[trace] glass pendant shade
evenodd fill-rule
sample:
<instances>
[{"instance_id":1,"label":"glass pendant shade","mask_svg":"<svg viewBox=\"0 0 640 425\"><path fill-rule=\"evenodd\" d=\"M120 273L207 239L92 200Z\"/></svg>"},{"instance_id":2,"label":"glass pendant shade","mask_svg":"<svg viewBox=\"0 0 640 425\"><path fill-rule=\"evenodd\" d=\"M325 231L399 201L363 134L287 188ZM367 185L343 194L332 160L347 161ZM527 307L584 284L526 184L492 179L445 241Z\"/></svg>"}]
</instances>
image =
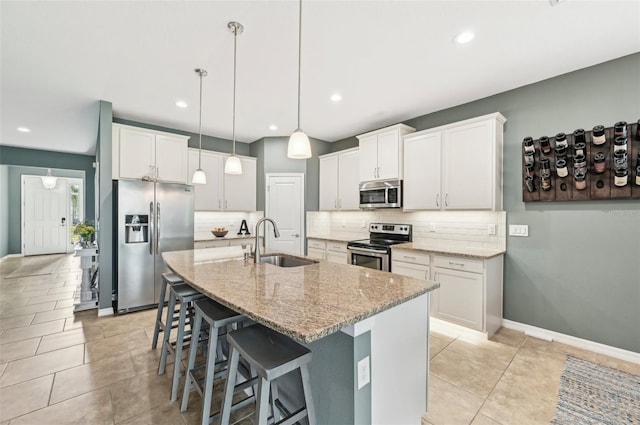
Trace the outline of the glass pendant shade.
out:
<instances>
[{"instance_id":1,"label":"glass pendant shade","mask_svg":"<svg viewBox=\"0 0 640 425\"><path fill-rule=\"evenodd\" d=\"M199 168L193 174L191 183L194 184L206 184L206 176L205 172L201 169Z\"/></svg>"},{"instance_id":2,"label":"glass pendant shade","mask_svg":"<svg viewBox=\"0 0 640 425\"><path fill-rule=\"evenodd\" d=\"M235 155L232 155L226 158L224 172L226 174L232 174L237 175L242 174L242 165L239 157Z\"/></svg>"},{"instance_id":3,"label":"glass pendant shade","mask_svg":"<svg viewBox=\"0 0 640 425\"><path fill-rule=\"evenodd\" d=\"M311 157L311 153L310 142L308 136L299 128L290 136L288 144L288 150L287 157L294 159L305 159Z\"/></svg>"},{"instance_id":4,"label":"glass pendant shade","mask_svg":"<svg viewBox=\"0 0 640 425\"><path fill-rule=\"evenodd\" d=\"M57 181L57 177L52 176L51 174L51 170L49 168L46 176L41 176L43 187L49 190L55 188Z\"/></svg>"}]
</instances>

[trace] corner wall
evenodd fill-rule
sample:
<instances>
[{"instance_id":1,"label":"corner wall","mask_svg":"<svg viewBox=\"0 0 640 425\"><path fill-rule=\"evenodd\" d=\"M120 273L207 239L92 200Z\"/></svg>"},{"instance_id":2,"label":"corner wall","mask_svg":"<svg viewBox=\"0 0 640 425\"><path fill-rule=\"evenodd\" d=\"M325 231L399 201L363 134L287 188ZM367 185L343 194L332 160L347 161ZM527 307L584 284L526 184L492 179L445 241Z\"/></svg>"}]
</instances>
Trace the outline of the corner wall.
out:
<instances>
[{"instance_id":1,"label":"corner wall","mask_svg":"<svg viewBox=\"0 0 640 425\"><path fill-rule=\"evenodd\" d=\"M9 227L8 208L9 191L8 180L9 173L8 172L8 166L4 165L0 165L0 258L1 258L8 254L8 231Z\"/></svg>"}]
</instances>

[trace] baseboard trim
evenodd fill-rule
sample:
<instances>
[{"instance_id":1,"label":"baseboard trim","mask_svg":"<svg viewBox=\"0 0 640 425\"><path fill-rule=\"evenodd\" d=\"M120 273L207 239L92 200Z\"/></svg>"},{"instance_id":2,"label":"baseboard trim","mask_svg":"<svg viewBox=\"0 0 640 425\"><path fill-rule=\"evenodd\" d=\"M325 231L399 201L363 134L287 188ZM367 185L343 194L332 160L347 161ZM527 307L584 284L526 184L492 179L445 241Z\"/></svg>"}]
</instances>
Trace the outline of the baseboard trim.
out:
<instances>
[{"instance_id":1,"label":"baseboard trim","mask_svg":"<svg viewBox=\"0 0 640 425\"><path fill-rule=\"evenodd\" d=\"M0 261L11 258L21 257L25 256L24 255L20 253L18 254L8 254L0 258Z\"/></svg>"},{"instance_id":2,"label":"baseboard trim","mask_svg":"<svg viewBox=\"0 0 640 425\"><path fill-rule=\"evenodd\" d=\"M471 337L479 339L487 340L488 336L486 332L482 332L467 328L466 327L449 322L436 318L430 316L430 331L432 331L455 338L464 335L467 337Z\"/></svg>"},{"instance_id":3,"label":"baseboard trim","mask_svg":"<svg viewBox=\"0 0 640 425\"><path fill-rule=\"evenodd\" d=\"M108 307L110 308L103 308L98 310L98 317L100 317L112 315L114 314L114 311L112 307Z\"/></svg>"},{"instance_id":4,"label":"baseboard trim","mask_svg":"<svg viewBox=\"0 0 640 425\"><path fill-rule=\"evenodd\" d=\"M526 335L549 341L554 341L601 354L627 361L640 364L640 353L630 351L607 345L584 339L553 331L514 321L503 319L502 326L506 328L524 332Z\"/></svg>"}]
</instances>

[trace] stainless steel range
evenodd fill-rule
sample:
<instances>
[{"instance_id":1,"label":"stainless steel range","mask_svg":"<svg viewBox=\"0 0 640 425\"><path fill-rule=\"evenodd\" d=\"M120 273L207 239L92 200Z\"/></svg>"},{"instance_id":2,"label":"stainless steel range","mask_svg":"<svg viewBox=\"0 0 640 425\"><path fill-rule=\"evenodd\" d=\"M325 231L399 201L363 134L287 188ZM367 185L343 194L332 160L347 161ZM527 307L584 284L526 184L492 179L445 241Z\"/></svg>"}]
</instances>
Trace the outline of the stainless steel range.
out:
<instances>
[{"instance_id":1,"label":"stainless steel range","mask_svg":"<svg viewBox=\"0 0 640 425\"><path fill-rule=\"evenodd\" d=\"M370 223L369 228L370 235L369 239L357 240L348 242L347 246L350 264L356 265L384 271L391 271L391 246L397 244L404 243L412 241L412 226L408 224L400 224Z\"/></svg>"}]
</instances>

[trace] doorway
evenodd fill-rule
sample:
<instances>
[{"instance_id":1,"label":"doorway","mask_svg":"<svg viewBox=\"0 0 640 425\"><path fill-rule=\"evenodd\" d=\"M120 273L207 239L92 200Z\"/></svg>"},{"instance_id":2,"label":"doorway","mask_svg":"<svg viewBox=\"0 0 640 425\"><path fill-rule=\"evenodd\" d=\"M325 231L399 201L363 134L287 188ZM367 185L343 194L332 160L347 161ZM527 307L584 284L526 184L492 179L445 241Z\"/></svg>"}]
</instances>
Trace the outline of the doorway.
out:
<instances>
[{"instance_id":1,"label":"doorway","mask_svg":"<svg viewBox=\"0 0 640 425\"><path fill-rule=\"evenodd\" d=\"M298 255L304 255L304 241L305 237L304 220L304 173L266 173L265 215L274 219L280 232L280 238L275 238L272 231L265 231L265 242L267 251L288 253Z\"/></svg>"},{"instance_id":2,"label":"doorway","mask_svg":"<svg viewBox=\"0 0 640 425\"><path fill-rule=\"evenodd\" d=\"M58 177L54 188L48 190L43 186L41 176L23 175L21 183L21 225L22 254L26 256L33 255L64 253L72 252L77 239L73 232L74 228L84 220L84 185L82 179Z\"/></svg>"}]
</instances>

